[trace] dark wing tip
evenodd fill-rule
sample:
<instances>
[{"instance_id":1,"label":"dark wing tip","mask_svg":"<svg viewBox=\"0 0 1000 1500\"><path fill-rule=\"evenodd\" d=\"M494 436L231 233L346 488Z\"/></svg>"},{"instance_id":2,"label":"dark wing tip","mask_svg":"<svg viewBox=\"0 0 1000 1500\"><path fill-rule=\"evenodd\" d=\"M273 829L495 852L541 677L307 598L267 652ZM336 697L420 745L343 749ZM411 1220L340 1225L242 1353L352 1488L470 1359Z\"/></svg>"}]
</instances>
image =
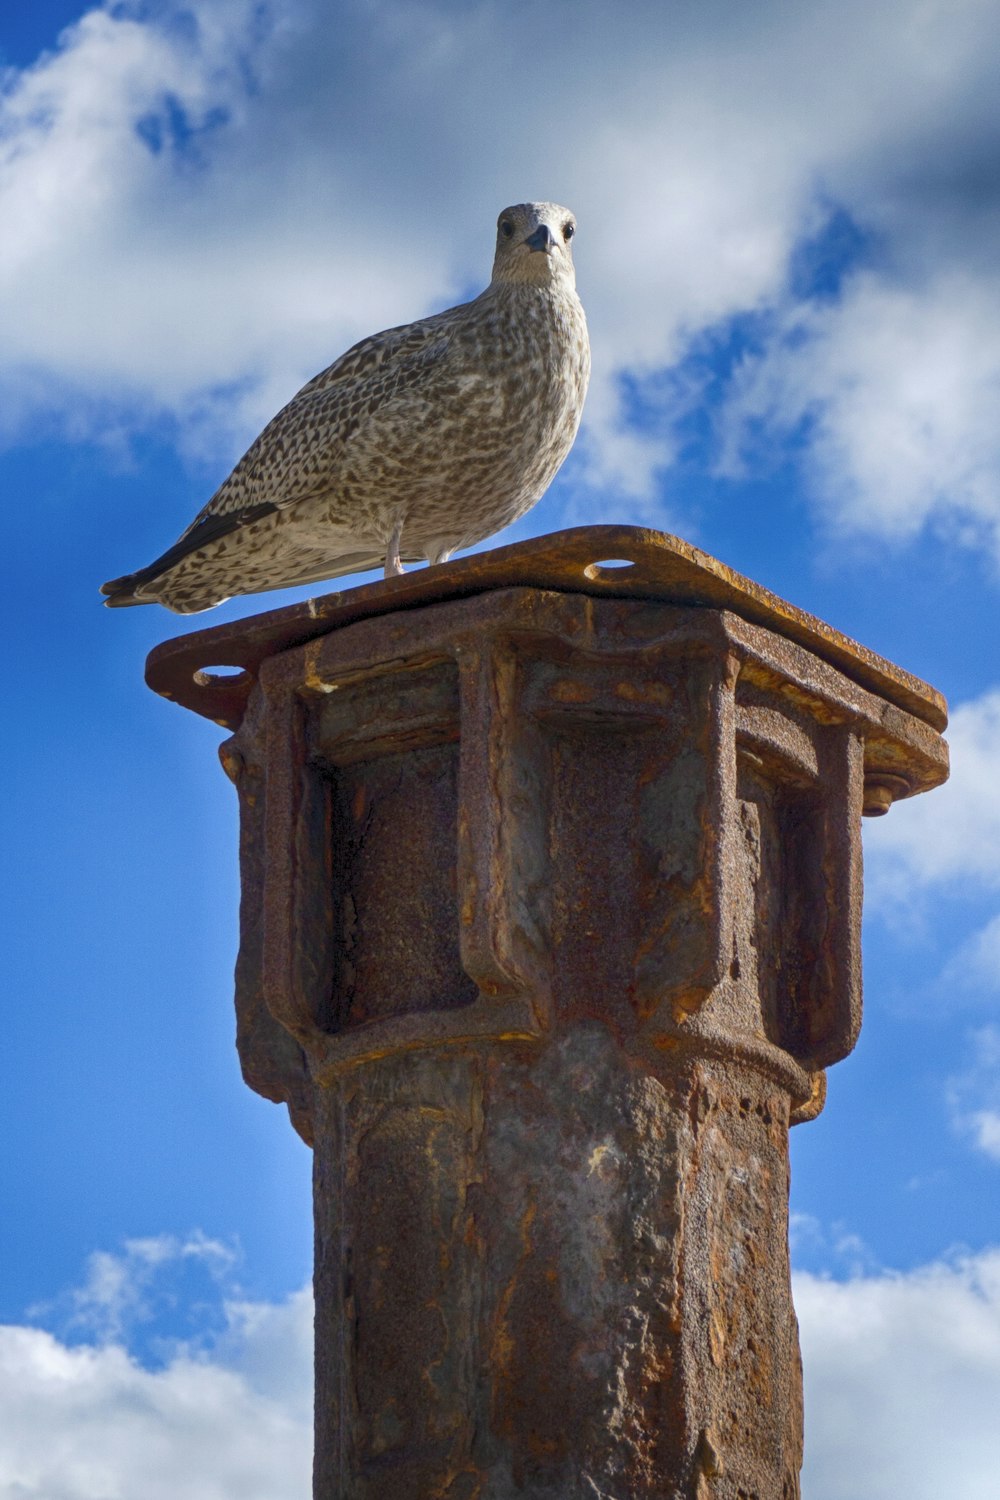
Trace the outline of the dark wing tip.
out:
<instances>
[{"instance_id":1,"label":"dark wing tip","mask_svg":"<svg viewBox=\"0 0 1000 1500\"><path fill-rule=\"evenodd\" d=\"M164 575L179 562L201 548L228 535L253 521L275 512L279 508L272 502L262 502L242 509L221 514L208 514L199 520L172 546L151 564L136 572L104 583L100 590L108 607L122 607L152 603L153 599L136 597L136 591Z\"/></svg>"},{"instance_id":2,"label":"dark wing tip","mask_svg":"<svg viewBox=\"0 0 1000 1500\"><path fill-rule=\"evenodd\" d=\"M103 583L100 588L100 593L105 596L104 601L106 607L114 608L145 604L152 601L136 598L135 591L138 575L131 574Z\"/></svg>"}]
</instances>

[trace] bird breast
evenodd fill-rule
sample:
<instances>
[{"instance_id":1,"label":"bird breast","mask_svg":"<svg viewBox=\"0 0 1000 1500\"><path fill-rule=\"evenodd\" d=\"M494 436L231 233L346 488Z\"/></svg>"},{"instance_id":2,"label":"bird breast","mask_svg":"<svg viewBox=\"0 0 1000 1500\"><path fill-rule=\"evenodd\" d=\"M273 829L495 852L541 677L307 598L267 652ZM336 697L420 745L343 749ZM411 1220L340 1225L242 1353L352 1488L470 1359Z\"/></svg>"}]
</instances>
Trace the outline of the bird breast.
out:
<instances>
[{"instance_id":1,"label":"bird breast","mask_svg":"<svg viewBox=\"0 0 1000 1500\"><path fill-rule=\"evenodd\" d=\"M350 526L361 536L387 537L402 512L404 543L413 553L472 545L523 514L542 495L570 449L578 427L589 375L589 347L583 309L573 292L560 294L527 287L505 288L500 296L494 288L450 316L446 345L416 379L405 378L352 433L329 472L327 496L315 518L327 525Z\"/></svg>"},{"instance_id":2,"label":"bird breast","mask_svg":"<svg viewBox=\"0 0 1000 1500\"><path fill-rule=\"evenodd\" d=\"M505 469L540 470L549 477L570 447L578 425L589 376L589 348L583 311L576 297L558 297L519 287L520 297L504 297L496 307L486 307L453 328L446 355L428 373L424 381L389 401L379 414L376 439L383 455L404 463L421 453L434 456L428 468L437 471L437 483L449 466L448 449L450 444L457 464L467 465L470 459L493 459Z\"/></svg>"}]
</instances>

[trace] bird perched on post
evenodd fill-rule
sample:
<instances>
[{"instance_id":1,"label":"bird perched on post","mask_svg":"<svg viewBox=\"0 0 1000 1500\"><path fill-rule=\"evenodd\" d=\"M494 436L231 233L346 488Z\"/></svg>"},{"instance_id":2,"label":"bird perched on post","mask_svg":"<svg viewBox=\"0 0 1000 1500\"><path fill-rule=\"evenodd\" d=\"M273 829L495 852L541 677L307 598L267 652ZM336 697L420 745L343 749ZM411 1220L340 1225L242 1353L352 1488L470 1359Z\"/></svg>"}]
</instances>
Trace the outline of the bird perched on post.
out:
<instances>
[{"instance_id":1,"label":"bird perched on post","mask_svg":"<svg viewBox=\"0 0 1000 1500\"><path fill-rule=\"evenodd\" d=\"M363 340L306 385L272 420L178 541L149 566L101 587L111 608L157 602L180 614L205 610L233 595L314 582L384 565L386 577L403 571L403 561L440 562L516 520L539 500L568 453L578 428L589 378L590 354L585 316L575 288L571 241L576 227L572 212L553 203L524 203L500 213L491 283L471 302Z\"/></svg>"}]
</instances>

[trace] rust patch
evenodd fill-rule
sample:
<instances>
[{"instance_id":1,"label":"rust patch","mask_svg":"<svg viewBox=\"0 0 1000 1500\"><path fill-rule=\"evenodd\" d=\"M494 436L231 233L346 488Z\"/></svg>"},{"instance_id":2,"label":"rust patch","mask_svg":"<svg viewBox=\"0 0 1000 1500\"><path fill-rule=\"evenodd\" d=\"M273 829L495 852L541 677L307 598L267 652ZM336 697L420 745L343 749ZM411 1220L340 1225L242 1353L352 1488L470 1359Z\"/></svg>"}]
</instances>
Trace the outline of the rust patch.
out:
<instances>
[{"instance_id":1,"label":"rust patch","mask_svg":"<svg viewBox=\"0 0 1000 1500\"><path fill-rule=\"evenodd\" d=\"M861 815L940 783L948 770L937 694L678 542L613 527L534 542L198 635L153 654L150 679L162 690L240 726L221 754L240 799L242 896L237 995L239 1053L249 1085L286 1104L315 1153L317 1388L316 1500L469 1500L593 1492L617 1497L796 1500L801 1459L801 1379L787 1249L788 1128L822 1109L826 1067L850 1052L860 1026ZM191 684L191 667L206 660L244 663L247 677ZM621 554L635 559L628 585L586 567Z\"/></svg>"},{"instance_id":2,"label":"rust patch","mask_svg":"<svg viewBox=\"0 0 1000 1500\"><path fill-rule=\"evenodd\" d=\"M599 526L575 528L353 589L341 591L229 625L191 633L155 649L147 664L147 681L153 690L234 730L241 721L256 672L264 659L366 617L437 603L514 585L571 591L610 598L632 598L727 609L803 645L864 686L941 731L948 721L945 700L933 688L677 537L640 527ZM631 569L589 573L595 552L607 556L609 548L626 553L634 564ZM244 667L248 679L197 679L205 664L223 661Z\"/></svg>"}]
</instances>

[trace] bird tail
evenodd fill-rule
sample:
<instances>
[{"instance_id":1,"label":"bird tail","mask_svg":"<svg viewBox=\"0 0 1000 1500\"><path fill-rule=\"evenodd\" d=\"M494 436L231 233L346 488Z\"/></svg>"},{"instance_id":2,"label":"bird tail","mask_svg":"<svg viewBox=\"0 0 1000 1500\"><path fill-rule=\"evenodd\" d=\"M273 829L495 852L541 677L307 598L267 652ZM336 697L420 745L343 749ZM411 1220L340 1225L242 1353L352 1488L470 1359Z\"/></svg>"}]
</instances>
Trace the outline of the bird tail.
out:
<instances>
[{"instance_id":1,"label":"bird tail","mask_svg":"<svg viewBox=\"0 0 1000 1500\"><path fill-rule=\"evenodd\" d=\"M104 603L108 608L128 607L149 604L155 602L152 598L137 597L136 589L144 575L133 573L101 584L100 593L105 596Z\"/></svg>"},{"instance_id":2,"label":"bird tail","mask_svg":"<svg viewBox=\"0 0 1000 1500\"><path fill-rule=\"evenodd\" d=\"M183 614L200 613L224 601L226 595L213 591L199 598L187 599L182 603L171 597L169 586L149 587L164 580L173 559L172 551L142 570L104 583L100 591L108 608L128 607L158 603L175 613ZM259 592L329 581L342 576L375 570L384 562L384 552L357 551L317 565L313 557L297 565L288 561L271 583L256 586ZM403 560L409 563L419 562L423 558L406 553Z\"/></svg>"}]
</instances>

